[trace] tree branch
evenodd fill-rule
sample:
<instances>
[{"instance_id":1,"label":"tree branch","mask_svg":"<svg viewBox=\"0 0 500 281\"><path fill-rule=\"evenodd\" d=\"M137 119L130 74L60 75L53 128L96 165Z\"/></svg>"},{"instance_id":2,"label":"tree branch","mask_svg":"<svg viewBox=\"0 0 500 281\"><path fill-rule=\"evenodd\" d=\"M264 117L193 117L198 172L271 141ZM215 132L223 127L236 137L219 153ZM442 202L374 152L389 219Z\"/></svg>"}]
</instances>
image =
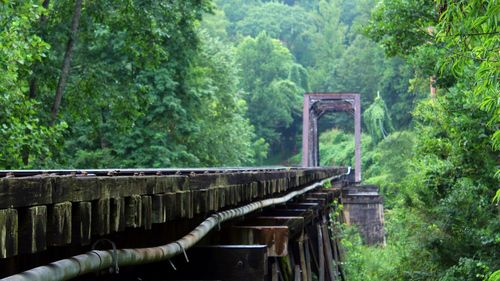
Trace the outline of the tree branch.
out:
<instances>
[{"instance_id":1,"label":"tree branch","mask_svg":"<svg viewBox=\"0 0 500 281\"><path fill-rule=\"evenodd\" d=\"M51 126L56 120L65 87L66 81L69 75L70 68L73 52L74 47L77 36L78 29L81 13L82 4L83 0L76 0L75 5L72 21L71 29L67 44L62 67L56 91L54 102L51 113Z\"/></svg>"}]
</instances>

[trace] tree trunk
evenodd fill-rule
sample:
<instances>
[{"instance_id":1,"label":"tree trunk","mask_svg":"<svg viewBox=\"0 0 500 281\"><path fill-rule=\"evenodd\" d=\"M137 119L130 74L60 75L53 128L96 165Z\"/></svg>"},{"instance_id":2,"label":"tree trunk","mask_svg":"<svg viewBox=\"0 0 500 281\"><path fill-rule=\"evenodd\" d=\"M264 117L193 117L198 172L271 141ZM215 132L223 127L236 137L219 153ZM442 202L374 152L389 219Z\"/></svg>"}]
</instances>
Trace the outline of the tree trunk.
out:
<instances>
[{"instance_id":1,"label":"tree trunk","mask_svg":"<svg viewBox=\"0 0 500 281\"><path fill-rule=\"evenodd\" d=\"M39 63L35 63L33 69L33 73L29 83L29 97L32 99L36 98L37 92L37 83L36 74ZM48 18L46 13L41 15L40 20L40 38L45 39L44 37L45 33L45 26ZM42 6L45 10L45 12L47 12L49 6L50 0L44 0L42 4Z\"/></svg>"},{"instance_id":2,"label":"tree trunk","mask_svg":"<svg viewBox=\"0 0 500 281\"><path fill-rule=\"evenodd\" d=\"M62 67L56 91L54 102L51 113L52 120L51 123L52 125L56 120L60 105L67 78L68 78L70 69L71 61L73 55L73 51L77 35L79 22L80 20L82 4L83 0L76 0L75 5L72 21L71 29L69 37L67 44Z\"/></svg>"}]
</instances>

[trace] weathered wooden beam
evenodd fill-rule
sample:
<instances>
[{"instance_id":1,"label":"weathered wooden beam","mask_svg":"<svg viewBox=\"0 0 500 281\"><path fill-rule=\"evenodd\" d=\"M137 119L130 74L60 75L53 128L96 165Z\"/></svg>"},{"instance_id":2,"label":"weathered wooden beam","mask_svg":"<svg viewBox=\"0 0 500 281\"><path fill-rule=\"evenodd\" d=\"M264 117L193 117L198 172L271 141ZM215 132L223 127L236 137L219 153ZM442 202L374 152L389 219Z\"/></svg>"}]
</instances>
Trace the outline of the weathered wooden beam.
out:
<instances>
[{"instance_id":1,"label":"weathered wooden beam","mask_svg":"<svg viewBox=\"0 0 500 281\"><path fill-rule=\"evenodd\" d=\"M141 197L142 215L142 225L146 230L150 230L152 227L152 200L151 196L143 196Z\"/></svg>"},{"instance_id":2,"label":"weathered wooden beam","mask_svg":"<svg viewBox=\"0 0 500 281\"><path fill-rule=\"evenodd\" d=\"M125 199L123 198L111 198L110 203L110 231L113 232L117 232L125 230L126 225L125 206Z\"/></svg>"},{"instance_id":3,"label":"weathered wooden beam","mask_svg":"<svg viewBox=\"0 0 500 281\"><path fill-rule=\"evenodd\" d=\"M29 254L38 252L46 249L47 216L47 206L33 206L25 209L21 209L19 213L19 240L23 242L19 244L19 249L20 253L24 253Z\"/></svg>"},{"instance_id":4,"label":"weathered wooden beam","mask_svg":"<svg viewBox=\"0 0 500 281\"><path fill-rule=\"evenodd\" d=\"M167 211L166 204L166 194L156 194L152 196L152 223L157 224L166 222L166 215Z\"/></svg>"},{"instance_id":5,"label":"weathered wooden beam","mask_svg":"<svg viewBox=\"0 0 500 281\"><path fill-rule=\"evenodd\" d=\"M180 191L175 193L176 195L176 217L179 218L191 218L194 216L193 213L191 193L190 191Z\"/></svg>"},{"instance_id":6,"label":"weathered wooden beam","mask_svg":"<svg viewBox=\"0 0 500 281\"><path fill-rule=\"evenodd\" d=\"M13 256L18 254L18 214L17 210L13 209L4 209L0 211L0 258L5 258Z\"/></svg>"},{"instance_id":7,"label":"weathered wooden beam","mask_svg":"<svg viewBox=\"0 0 500 281\"><path fill-rule=\"evenodd\" d=\"M110 233L110 198L103 198L93 201L92 202L92 234L102 236Z\"/></svg>"},{"instance_id":8,"label":"weathered wooden beam","mask_svg":"<svg viewBox=\"0 0 500 281\"><path fill-rule=\"evenodd\" d=\"M59 203L49 206L48 211L47 238L49 246L62 246L71 243L72 235L72 206L71 202L62 202L64 203Z\"/></svg>"},{"instance_id":9,"label":"weathered wooden beam","mask_svg":"<svg viewBox=\"0 0 500 281\"><path fill-rule=\"evenodd\" d=\"M302 233L304 229L304 218L300 216L260 216L247 220L239 225L256 226L287 226L289 229L289 236L292 237Z\"/></svg>"},{"instance_id":10,"label":"weathered wooden beam","mask_svg":"<svg viewBox=\"0 0 500 281\"><path fill-rule=\"evenodd\" d=\"M79 202L73 203L72 212L72 239L74 243L78 243L82 245L87 245L91 243L92 225L92 202Z\"/></svg>"},{"instance_id":11,"label":"weathered wooden beam","mask_svg":"<svg viewBox=\"0 0 500 281\"><path fill-rule=\"evenodd\" d=\"M166 193L165 195L166 219L167 221L174 220L176 216L176 212L178 203L176 200L176 193Z\"/></svg>"},{"instance_id":12,"label":"weathered wooden beam","mask_svg":"<svg viewBox=\"0 0 500 281\"><path fill-rule=\"evenodd\" d=\"M65 202L70 202L91 201L108 198L121 198L136 195L150 195L159 193L172 192L190 189L188 177L179 175L161 176L118 176L114 177L108 176L89 176L76 177L72 176L40 176L13 178L0 178L0 208L5 209L9 208L26 207L37 205L48 205Z\"/></svg>"},{"instance_id":13,"label":"weathered wooden beam","mask_svg":"<svg viewBox=\"0 0 500 281\"><path fill-rule=\"evenodd\" d=\"M231 244L242 244L251 245L253 244L268 245L268 256L275 257L280 257L288 255L288 246L289 230L287 226L233 226L231 229Z\"/></svg>"},{"instance_id":14,"label":"weathered wooden beam","mask_svg":"<svg viewBox=\"0 0 500 281\"><path fill-rule=\"evenodd\" d=\"M142 207L141 196L139 195L133 195L131 196L126 198L125 201L126 207L125 211L126 221L126 226L129 227L136 228L142 226Z\"/></svg>"},{"instance_id":15,"label":"weathered wooden beam","mask_svg":"<svg viewBox=\"0 0 500 281\"><path fill-rule=\"evenodd\" d=\"M318 280L321 281L325 281L325 261L324 250L323 239L322 228L320 224L316 224L317 230L317 240L318 246L317 244L318 250L317 249L318 255L318 263L319 269L318 267L319 275Z\"/></svg>"}]
</instances>

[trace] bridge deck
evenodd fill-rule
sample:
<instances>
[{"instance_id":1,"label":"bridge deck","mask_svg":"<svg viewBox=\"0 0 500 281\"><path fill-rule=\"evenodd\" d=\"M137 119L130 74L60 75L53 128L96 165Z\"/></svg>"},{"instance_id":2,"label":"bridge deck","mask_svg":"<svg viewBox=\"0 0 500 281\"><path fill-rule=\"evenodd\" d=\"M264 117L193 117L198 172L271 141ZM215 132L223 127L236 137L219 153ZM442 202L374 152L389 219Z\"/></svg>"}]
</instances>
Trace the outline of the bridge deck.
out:
<instances>
[{"instance_id":1,"label":"bridge deck","mask_svg":"<svg viewBox=\"0 0 500 281\"><path fill-rule=\"evenodd\" d=\"M345 173L348 169L341 167L319 168L281 168L270 168L153 169L131 170L106 170L0 171L0 260L22 254L33 254L55 246L76 245L87 245L99 237L133 228L150 230L153 224L163 224L173 220L191 219L196 216L204 216L222 209L240 205L277 194L333 176Z\"/></svg>"}]
</instances>

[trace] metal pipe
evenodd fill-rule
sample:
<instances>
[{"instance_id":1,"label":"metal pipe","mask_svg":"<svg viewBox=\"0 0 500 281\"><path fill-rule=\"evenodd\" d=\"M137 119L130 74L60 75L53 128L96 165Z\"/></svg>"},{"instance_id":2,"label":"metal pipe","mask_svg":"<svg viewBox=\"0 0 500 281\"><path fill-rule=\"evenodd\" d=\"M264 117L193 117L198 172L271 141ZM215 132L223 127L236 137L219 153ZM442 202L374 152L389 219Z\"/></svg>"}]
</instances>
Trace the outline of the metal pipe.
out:
<instances>
[{"instance_id":1,"label":"metal pipe","mask_svg":"<svg viewBox=\"0 0 500 281\"><path fill-rule=\"evenodd\" d=\"M45 266L40 266L6 278L2 279L4 281L49 281L68 280L82 275L107 269L115 265L113 256L115 257L118 266L138 265L166 260L181 253L195 245L215 227L228 220L245 215L252 212L265 207L286 202L295 197L321 186L326 182L349 174L351 170L349 166L347 173L340 175L328 178L299 190L291 192L284 196L276 198L267 199L251 203L241 207L232 209L217 213L209 217L205 220L193 230L182 238L171 243L156 247L130 249L108 250L93 250L83 254L57 261Z\"/></svg>"}]
</instances>

